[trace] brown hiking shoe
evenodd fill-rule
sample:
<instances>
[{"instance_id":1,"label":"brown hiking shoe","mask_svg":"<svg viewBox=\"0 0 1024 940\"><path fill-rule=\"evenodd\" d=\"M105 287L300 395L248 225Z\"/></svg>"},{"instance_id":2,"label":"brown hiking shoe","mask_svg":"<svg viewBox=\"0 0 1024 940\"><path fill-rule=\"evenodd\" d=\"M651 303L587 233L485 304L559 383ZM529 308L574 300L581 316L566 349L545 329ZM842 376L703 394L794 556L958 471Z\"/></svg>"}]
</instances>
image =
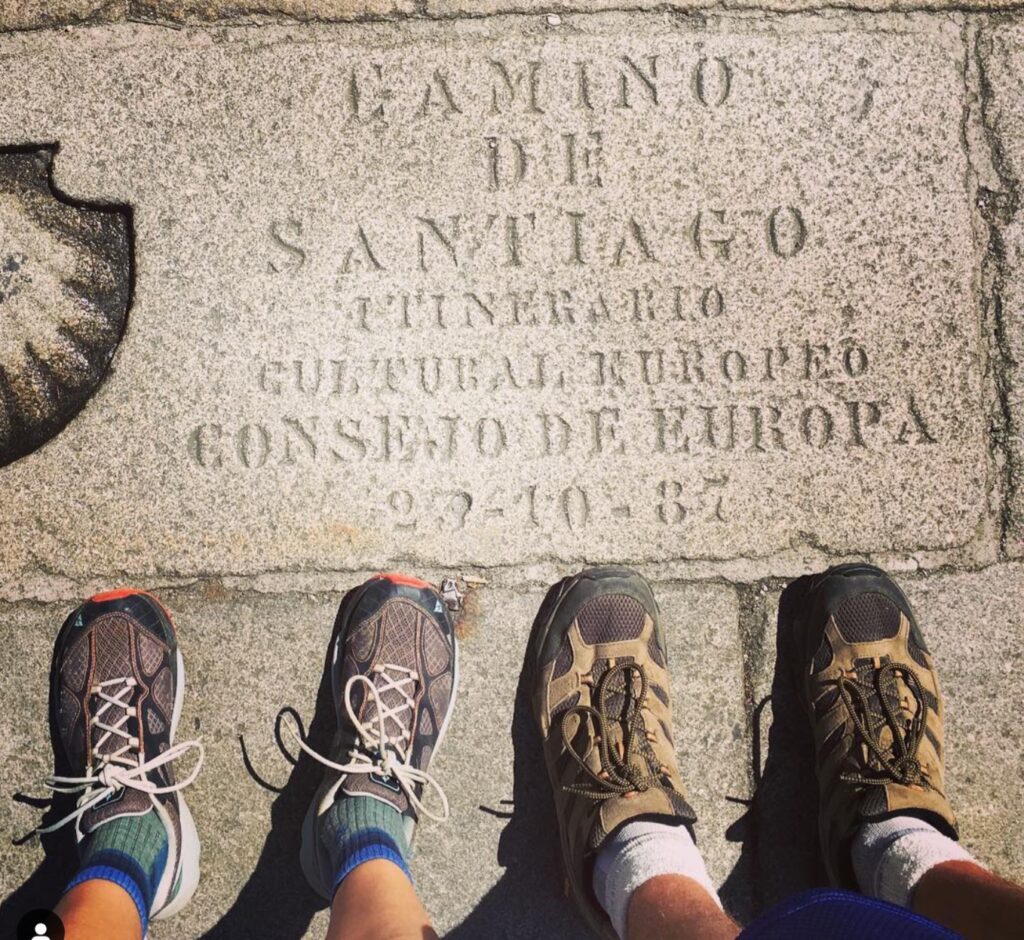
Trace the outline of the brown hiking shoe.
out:
<instances>
[{"instance_id":1,"label":"brown hiking shoe","mask_svg":"<svg viewBox=\"0 0 1024 940\"><path fill-rule=\"evenodd\" d=\"M867 564L847 564L830 569L810 583L805 607L794 627L794 665L799 671L799 692L810 717L814 737L819 794L819 833L828 873L834 884L857 889L850 858L850 840L860 824L902 812L923 817L953 838L957 837L955 816L945 795L943 777L943 702L934 666L906 596L882 570Z\"/></svg>"},{"instance_id":2,"label":"brown hiking shoe","mask_svg":"<svg viewBox=\"0 0 1024 940\"><path fill-rule=\"evenodd\" d=\"M593 894L591 879L594 856L611 833L636 817L663 817L692 824L696 817L685 797L674 752L664 636L651 588L641 576L626 568L607 567L586 570L551 587L533 625L529 661L535 670L534 712L544 740L545 761L553 789L560 831L562 855L571 891L589 923L604 937L616 937L609 920Z\"/></svg>"}]
</instances>

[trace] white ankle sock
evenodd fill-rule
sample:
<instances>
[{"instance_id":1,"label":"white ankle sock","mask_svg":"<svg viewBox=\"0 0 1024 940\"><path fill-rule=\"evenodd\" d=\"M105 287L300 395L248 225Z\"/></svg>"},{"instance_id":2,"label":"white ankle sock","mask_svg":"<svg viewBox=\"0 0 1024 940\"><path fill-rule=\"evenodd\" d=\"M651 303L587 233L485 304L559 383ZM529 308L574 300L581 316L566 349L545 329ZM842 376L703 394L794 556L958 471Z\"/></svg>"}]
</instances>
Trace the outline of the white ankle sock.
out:
<instances>
[{"instance_id":1,"label":"white ankle sock","mask_svg":"<svg viewBox=\"0 0 1024 940\"><path fill-rule=\"evenodd\" d=\"M911 895L918 882L927 871L939 863L956 860L975 861L973 857L956 842L922 819L903 815L863 824L854 837L851 850L853 866L861 890L867 895L906 907L910 906Z\"/></svg>"},{"instance_id":2,"label":"white ankle sock","mask_svg":"<svg viewBox=\"0 0 1024 940\"><path fill-rule=\"evenodd\" d=\"M683 875L699 883L721 908L721 901L708 875L703 859L685 825L638 820L625 825L602 847L595 862L592 882L596 897L608 915L619 937L625 940L627 933L627 916L630 899L635 890L652 878L667 874Z\"/></svg>"}]
</instances>

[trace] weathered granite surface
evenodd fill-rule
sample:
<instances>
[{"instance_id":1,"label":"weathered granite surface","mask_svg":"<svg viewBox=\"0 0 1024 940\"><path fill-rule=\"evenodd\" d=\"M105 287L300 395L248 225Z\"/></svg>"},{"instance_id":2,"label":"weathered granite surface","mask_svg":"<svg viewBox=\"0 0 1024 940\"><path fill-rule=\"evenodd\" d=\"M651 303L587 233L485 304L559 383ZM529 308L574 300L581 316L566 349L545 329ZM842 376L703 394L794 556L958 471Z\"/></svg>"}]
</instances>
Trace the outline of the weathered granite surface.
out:
<instances>
[{"instance_id":1,"label":"weathered granite surface","mask_svg":"<svg viewBox=\"0 0 1024 940\"><path fill-rule=\"evenodd\" d=\"M297 709L308 726L313 714L326 646L340 594L265 596L226 592L209 583L192 591L164 594L177 621L189 688L178 739L200 736L207 750L203 774L186 794L203 842L202 882L193 904L180 916L152 928L154 940L267 936L281 939L322 936L327 918L303 878L297 862L298 829L320 773L305 760L294 773L274 741L274 718L284 705ZM450 732L432 770L450 798L452 817L446 825L424 822L417 836L414 875L439 929L452 937L588 937L565 897L547 781L535 744L525 684L517 693L529 629L544 591L540 586L525 590L477 588L472 615L462 626L461 689ZM691 798L701 817L697 831L713 879L725 883L741 850L725 833L743 809L727 799L748 797L750 790L736 596L729 586L665 585L658 592L668 632L677 743ZM46 700L51 643L69 607L57 605L9 605L0 612L0 627L10 639L0 650L0 678L6 685L17 677L21 693L16 707L0 710L0 774L7 787L28 791L49 769ZM20 887L44 857L37 843L19 848L0 843L0 899ZM32 900L51 904L60 879L47 869L0 910L0 929ZM28 831L38 821L38 811L4 801L4 831ZM727 890L726 899L741 914L748 910L747 883ZM260 786L245 766L241 738L252 770L270 786L287 786L280 796Z\"/></svg>"},{"instance_id":2,"label":"weathered granite surface","mask_svg":"<svg viewBox=\"0 0 1024 940\"><path fill-rule=\"evenodd\" d=\"M131 0L128 13L132 18L143 20L182 22L261 22L269 20L326 21L346 21L368 16L379 17L413 14L417 9L416 0L228 0Z\"/></svg>"},{"instance_id":3,"label":"weathered granite surface","mask_svg":"<svg viewBox=\"0 0 1024 940\"><path fill-rule=\"evenodd\" d=\"M129 0L0 0L0 31L32 29L122 20L129 10Z\"/></svg>"},{"instance_id":4,"label":"weathered granite surface","mask_svg":"<svg viewBox=\"0 0 1024 940\"><path fill-rule=\"evenodd\" d=\"M988 276L992 285L994 301L990 315L1003 356L1000 376L1006 411L1003 417L1009 450L1008 526L1004 549L1016 557L1024 555L1024 393L1020 365L1024 357L1024 186L1024 27L1006 24L983 31L976 52L985 82L985 121L992 143L994 162L985 205L991 243Z\"/></svg>"},{"instance_id":5,"label":"weathered granite surface","mask_svg":"<svg viewBox=\"0 0 1024 940\"><path fill-rule=\"evenodd\" d=\"M74 597L129 579L159 589L177 615L190 681L182 734L203 737L207 768L189 794L205 845L203 879L195 904L154 938L321 937L327 919L296 868L297 828L319 773L303 761L294 771L273 740L274 717L285 704L312 718L324 648L340 592L379 566L484 576L463 626L461 703L436 771L453 802L450 825L424 824L413 869L439 928L456 939L587 935L563 898L546 793L518 683L526 634L545 585L582 561L637 561L655 581L669 630L679 755L700 820L697 837L728 909L743 920L786 893L820 882L805 724L786 681L775 682L775 631L784 579L862 553L899 570L937 657L948 698L949 779L967 845L1001 874L1024 879L1018 824L1024 769L1018 724L1024 568L999 559L1024 553L1019 362L1024 354L1024 252L1019 183L1024 166L1024 31L1012 22L947 15L712 16L690 22L665 11L368 25L167 29L135 24L0 36L0 147L57 144L55 184L74 199L132 206L136 261L127 331L100 390L57 438L0 472L0 769L8 791L28 788L50 768L44 704L51 642ZM349 18L415 8L279 1L37 5L0 2L0 30L103 17L187 22ZM52 901L71 853L57 841L50 854L0 843L0 935L26 907ZM53 260L54 253L0 204L0 247ZM4 800L0 826L8 837L33 827L37 811ZM0 354L18 346L13 316L0 303ZM427 15L447 16L462 8L427 2Z\"/></svg>"},{"instance_id":6,"label":"weathered granite surface","mask_svg":"<svg viewBox=\"0 0 1024 940\"><path fill-rule=\"evenodd\" d=\"M34 29L89 23L132 21L167 23L271 24L285 22L341 22L371 18L487 16L509 13L545 14L553 18L552 25L558 25L561 15L589 13L623 9L663 13L701 11L710 9L783 13L847 8L853 11L1007 11L1021 8L1021 0L716 0L557 0L57 0L0 0L0 31Z\"/></svg>"},{"instance_id":7,"label":"weathered granite surface","mask_svg":"<svg viewBox=\"0 0 1024 940\"><path fill-rule=\"evenodd\" d=\"M6 71L0 141L60 141L55 178L70 194L132 204L136 237L135 304L110 378L78 419L40 452L0 471L0 564L9 574L232 573L382 565L394 559L491 565L543 560L761 559L807 545L823 552L949 553L986 558L993 544L985 350L976 295L975 197L962 144L964 45L958 22L920 17L881 18L867 31L837 20L723 21L706 30L668 19L586 16L553 31L541 20L212 32L104 28L66 36L17 35L0 40Z\"/></svg>"},{"instance_id":8,"label":"weathered granite surface","mask_svg":"<svg viewBox=\"0 0 1024 940\"><path fill-rule=\"evenodd\" d=\"M909 0L837 0L831 3L820 0L667 0L589 0L585 3L568 0L425 0L427 14L439 16L484 16L505 13L542 13L558 17L562 14L608 10L634 9L655 12L718 9L789 13L827 8L841 10L845 8L858 11L955 10L999 11L1020 8L1020 0Z\"/></svg>"}]
</instances>

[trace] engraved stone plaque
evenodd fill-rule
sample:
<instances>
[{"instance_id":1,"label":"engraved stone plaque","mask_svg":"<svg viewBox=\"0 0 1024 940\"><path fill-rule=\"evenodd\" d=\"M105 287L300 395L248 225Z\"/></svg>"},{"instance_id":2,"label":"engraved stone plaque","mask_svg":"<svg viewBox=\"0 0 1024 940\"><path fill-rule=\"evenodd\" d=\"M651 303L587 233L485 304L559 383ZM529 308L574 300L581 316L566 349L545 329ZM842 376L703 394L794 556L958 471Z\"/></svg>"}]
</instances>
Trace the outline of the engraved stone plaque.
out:
<instances>
[{"instance_id":1,"label":"engraved stone plaque","mask_svg":"<svg viewBox=\"0 0 1024 940\"><path fill-rule=\"evenodd\" d=\"M984 526L990 482L984 353L976 295L975 196L962 143L964 46L957 24L901 16L870 32L808 18L768 27L725 19L706 29L618 14L566 20L559 29L520 19L428 26L348 29L245 32L186 50L183 38L143 29L106 47L11 45L11 82L31 89L0 112L0 135L64 134L62 171L82 189L135 205L139 262L135 313L101 409L91 409L45 453L3 472L0 557L19 570L45 559L61 570L245 571L413 562L511 564L540 560L770 559L800 547L839 552L971 551ZM48 528L71 490L83 522L73 537ZM100 453L69 483L58 468L81 453ZM114 136L98 118L112 101L124 114ZM139 495L128 515L110 507L124 493ZM24 527L43 534L25 550Z\"/></svg>"},{"instance_id":2,"label":"engraved stone plaque","mask_svg":"<svg viewBox=\"0 0 1024 940\"><path fill-rule=\"evenodd\" d=\"M0 467L43 444L73 418L100 382L120 339L128 311L130 288L130 235L127 215L121 211L72 204L52 189L50 179L50 150L0 152Z\"/></svg>"}]
</instances>

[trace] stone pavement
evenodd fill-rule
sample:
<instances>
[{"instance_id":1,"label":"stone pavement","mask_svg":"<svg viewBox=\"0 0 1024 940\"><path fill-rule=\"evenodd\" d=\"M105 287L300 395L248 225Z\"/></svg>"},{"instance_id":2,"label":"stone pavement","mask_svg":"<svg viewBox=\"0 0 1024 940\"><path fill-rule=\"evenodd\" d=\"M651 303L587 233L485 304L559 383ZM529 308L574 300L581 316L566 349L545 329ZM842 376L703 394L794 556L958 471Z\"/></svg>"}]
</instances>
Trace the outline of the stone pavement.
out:
<instances>
[{"instance_id":1,"label":"stone pavement","mask_svg":"<svg viewBox=\"0 0 1024 940\"><path fill-rule=\"evenodd\" d=\"M435 771L452 799L452 822L422 825L413 871L441 930L456 938L584 935L562 894L549 802L519 684L526 635L547 583L587 562L629 561L655 581L669 630L680 758L700 818L698 836L728 909L744 920L789 891L820 882L804 728L774 654L779 595L792 577L862 556L898 571L935 651L948 696L949 777L966 844L998 872L1024 879L1024 735L1015 716L1022 693L1024 567L1020 360L1024 352L1024 21L1009 4L863 3L846 11L799 0L765 4L593 4L594 13L526 0L252 0L0 2L0 688L0 777L9 793L27 790L50 769L44 705L51 643L65 614L81 595L125 581L158 590L176 615L190 681L182 733L203 737L206 769L188 794L204 843L203 880L193 905L154 938L319 936L327 920L296 867L297 827L316 781L305 761L293 767L274 740L274 717L286 705L313 719L324 647L341 593L374 570L404 568L467 585L460 705ZM52 902L64 840L14 847L6 837L0 852L0 934L33 902ZM4 799L0 816L10 837L32 828L37 811Z\"/></svg>"}]
</instances>

